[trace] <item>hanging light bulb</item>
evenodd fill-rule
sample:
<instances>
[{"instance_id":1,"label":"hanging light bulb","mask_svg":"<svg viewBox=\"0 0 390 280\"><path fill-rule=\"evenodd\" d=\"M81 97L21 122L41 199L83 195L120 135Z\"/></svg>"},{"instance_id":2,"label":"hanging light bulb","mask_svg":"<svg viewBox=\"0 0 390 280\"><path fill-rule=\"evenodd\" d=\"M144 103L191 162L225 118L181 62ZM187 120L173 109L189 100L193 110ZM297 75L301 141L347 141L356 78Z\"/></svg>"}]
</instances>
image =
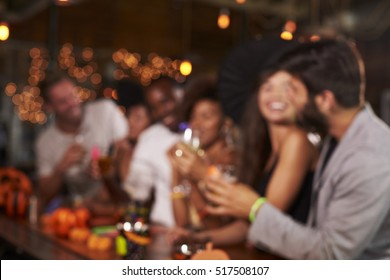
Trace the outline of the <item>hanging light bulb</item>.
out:
<instances>
[{"instance_id":1,"label":"hanging light bulb","mask_svg":"<svg viewBox=\"0 0 390 280\"><path fill-rule=\"evenodd\" d=\"M62 6L66 6L71 4L71 1L69 0L57 0L55 1L57 5Z\"/></svg>"},{"instance_id":2,"label":"hanging light bulb","mask_svg":"<svg viewBox=\"0 0 390 280\"><path fill-rule=\"evenodd\" d=\"M7 40L9 37L9 28L7 23L5 22L1 22L0 25L0 40L3 41Z\"/></svg>"},{"instance_id":3,"label":"hanging light bulb","mask_svg":"<svg viewBox=\"0 0 390 280\"><path fill-rule=\"evenodd\" d=\"M292 40L293 38L293 34L291 32L287 31L283 31L280 36L282 38L280 39L287 40Z\"/></svg>"},{"instance_id":4,"label":"hanging light bulb","mask_svg":"<svg viewBox=\"0 0 390 280\"><path fill-rule=\"evenodd\" d=\"M221 9L220 12L218 19L218 24L219 28L224 29L228 28L230 24L230 13L228 9Z\"/></svg>"},{"instance_id":5,"label":"hanging light bulb","mask_svg":"<svg viewBox=\"0 0 390 280\"><path fill-rule=\"evenodd\" d=\"M283 27L283 29L280 35L281 39L286 40L292 40L294 36L293 35L293 34L296 30L296 25L295 21L291 20L287 20Z\"/></svg>"},{"instance_id":6,"label":"hanging light bulb","mask_svg":"<svg viewBox=\"0 0 390 280\"><path fill-rule=\"evenodd\" d=\"M184 60L180 65L180 72L183 76L187 76L191 74L192 70L192 65L190 61L186 60Z\"/></svg>"},{"instance_id":7,"label":"hanging light bulb","mask_svg":"<svg viewBox=\"0 0 390 280\"><path fill-rule=\"evenodd\" d=\"M236 0L236 3L239 4L243 4L247 1L245 0Z\"/></svg>"},{"instance_id":8,"label":"hanging light bulb","mask_svg":"<svg viewBox=\"0 0 390 280\"><path fill-rule=\"evenodd\" d=\"M319 35L315 34L314 34L310 36L310 41L312 42L316 42L320 40L321 38Z\"/></svg>"},{"instance_id":9,"label":"hanging light bulb","mask_svg":"<svg viewBox=\"0 0 390 280\"><path fill-rule=\"evenodd\" d=\"M294 33L295 32L297 27L295 21L291 20L287 20L284 26L284 30L290 32L290 33Z\"/></svg>"}]
</instances>

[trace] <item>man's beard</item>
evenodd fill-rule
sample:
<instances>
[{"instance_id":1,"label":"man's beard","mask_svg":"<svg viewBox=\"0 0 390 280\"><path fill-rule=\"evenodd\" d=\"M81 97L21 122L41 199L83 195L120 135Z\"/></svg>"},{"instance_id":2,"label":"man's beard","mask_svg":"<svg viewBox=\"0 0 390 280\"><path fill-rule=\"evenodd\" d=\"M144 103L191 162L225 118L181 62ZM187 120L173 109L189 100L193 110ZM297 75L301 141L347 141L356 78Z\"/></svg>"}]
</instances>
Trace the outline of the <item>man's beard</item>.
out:
<instances>
[{"instance_id":1,"label":"man's beard","mask_svg":"<svg viewBox=\"0 0 390 280\"><path fill-rule=\"evenodd\" d=\"M317 106L313 98L309 98L309 99L308 103L304 106L303 110L298 113L297 124L305 130L311 132L316 132L320 134L326 134L328 130L328 123L326 117L319 111Z\"/></svg>"}]
</instances>

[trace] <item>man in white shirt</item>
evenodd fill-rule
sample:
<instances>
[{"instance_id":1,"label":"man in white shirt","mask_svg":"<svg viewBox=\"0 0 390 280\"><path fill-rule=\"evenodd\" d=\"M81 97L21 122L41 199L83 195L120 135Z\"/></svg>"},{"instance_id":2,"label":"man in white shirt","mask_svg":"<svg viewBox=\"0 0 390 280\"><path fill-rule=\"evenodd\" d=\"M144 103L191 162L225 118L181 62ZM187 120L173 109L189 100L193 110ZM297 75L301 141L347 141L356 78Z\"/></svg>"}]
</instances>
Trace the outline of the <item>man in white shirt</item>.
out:
<instances>
[{"instance_id":1,"label":"man in white shirt","mask_svg":"<svg viewBox=\"0 0 390 280\"><path fill-rule=\"evenodd\" d=\"M74 83L65 76L55 74L44 82L41 89L47 111L54 115L55 120L39 137L36 143L37 164L39 181L39 194L45 205L55 197L65 190L73 197L84 197L93 196L101 185L100 180L93 179L88 173L88 168L93 151L99 150L101 155L107 153L111 144L127 135L128 128L125 118L118 108L111 101L105 100L88 103L84 107L74 93Z\"/></svg>"},{"instance_id":2,"label":"man in white shirt","mask_svg":"<svg viewBox=\"0 0 390 280\"><path fill-rule=\"evenodd\" d=\"M172 169L166 152L176 143L180 140L179 135L174 132L177 128L177 121L175 111L178 103L174 93L174 84L173 80L166 78L162 78L153 82L146 90L146 100L151 111L152 118L156 123L143 132L140 137L134 152L130 168L130 171L125 183L125 189L133 199L144 201L149 200L154 189L154 202L152 206L150 220L155 224L159 224L167 227L171 227L175 225L170 194L171 190Z\"/></svg>"}]
</instances>

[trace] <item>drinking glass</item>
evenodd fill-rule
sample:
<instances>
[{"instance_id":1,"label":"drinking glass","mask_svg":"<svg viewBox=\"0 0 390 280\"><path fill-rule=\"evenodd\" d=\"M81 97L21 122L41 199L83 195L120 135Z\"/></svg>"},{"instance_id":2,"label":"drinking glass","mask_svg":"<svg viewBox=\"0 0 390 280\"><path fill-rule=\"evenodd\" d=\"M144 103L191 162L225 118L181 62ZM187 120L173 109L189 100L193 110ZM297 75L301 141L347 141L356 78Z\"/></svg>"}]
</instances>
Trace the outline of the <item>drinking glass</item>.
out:
<instances>
[{"instance_id":1,"label":"drinking glass","mask_svg":"<svg viewBox=\"0 0 390 280\"><path fill-rule=\"evenodd\" d=\"M198 130L194 130L188 127L184 130L183 135L183 142L189 146L192 151L197 152L200 150L200 145L199 132ZM180 183L179 182L179 186L183 187L184 191L189 194L191 190L191 184L188 179L184 177Z\"/></svg>"},{"instance_id":2,"label":"drinking glass","mask_svg":"<svg viewBox=\"0 0 390 280\"><path fill-rule=\"evenodd\" d=\"M224 181L229 183L233 183L237 182L237 180L236 169L234 165L232 165L218 164L220 165L216 165L216 166L219 171L221 177Z\"/></svg>"},{"instance_id":3,"label":"drinking glass","mask_svg":"<svg viewBox=\"0 0 390 280\"><path fill-rule=\"evenodd\" d=\"M112 165L112 158L110 154L109 154L107 150L101 149L102 153L101 151L99 158L98 156L98 165L102 176L107 176L110 172Z\"/></svg>"}]
</instances>

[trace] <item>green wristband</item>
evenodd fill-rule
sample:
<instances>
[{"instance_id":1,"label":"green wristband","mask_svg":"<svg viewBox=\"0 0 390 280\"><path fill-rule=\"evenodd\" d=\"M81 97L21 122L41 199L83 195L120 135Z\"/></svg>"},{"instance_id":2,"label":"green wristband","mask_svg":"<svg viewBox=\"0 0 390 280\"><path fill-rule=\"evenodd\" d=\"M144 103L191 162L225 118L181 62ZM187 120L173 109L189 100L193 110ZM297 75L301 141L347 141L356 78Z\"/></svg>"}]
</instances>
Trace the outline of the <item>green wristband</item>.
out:
<instances>
[{"instance_id":1,"label":"green wristband","mask_svg":"<svg viewBox=\"0 0 390 280\"><path fill-rule=\"evenodd\" d=\"M253 204L251 207L251 209L249 215L249 221L252 223L255 219L257 212L259 209L267 200L265 197L259 197Z\"/></svg>"}]
</instances>

